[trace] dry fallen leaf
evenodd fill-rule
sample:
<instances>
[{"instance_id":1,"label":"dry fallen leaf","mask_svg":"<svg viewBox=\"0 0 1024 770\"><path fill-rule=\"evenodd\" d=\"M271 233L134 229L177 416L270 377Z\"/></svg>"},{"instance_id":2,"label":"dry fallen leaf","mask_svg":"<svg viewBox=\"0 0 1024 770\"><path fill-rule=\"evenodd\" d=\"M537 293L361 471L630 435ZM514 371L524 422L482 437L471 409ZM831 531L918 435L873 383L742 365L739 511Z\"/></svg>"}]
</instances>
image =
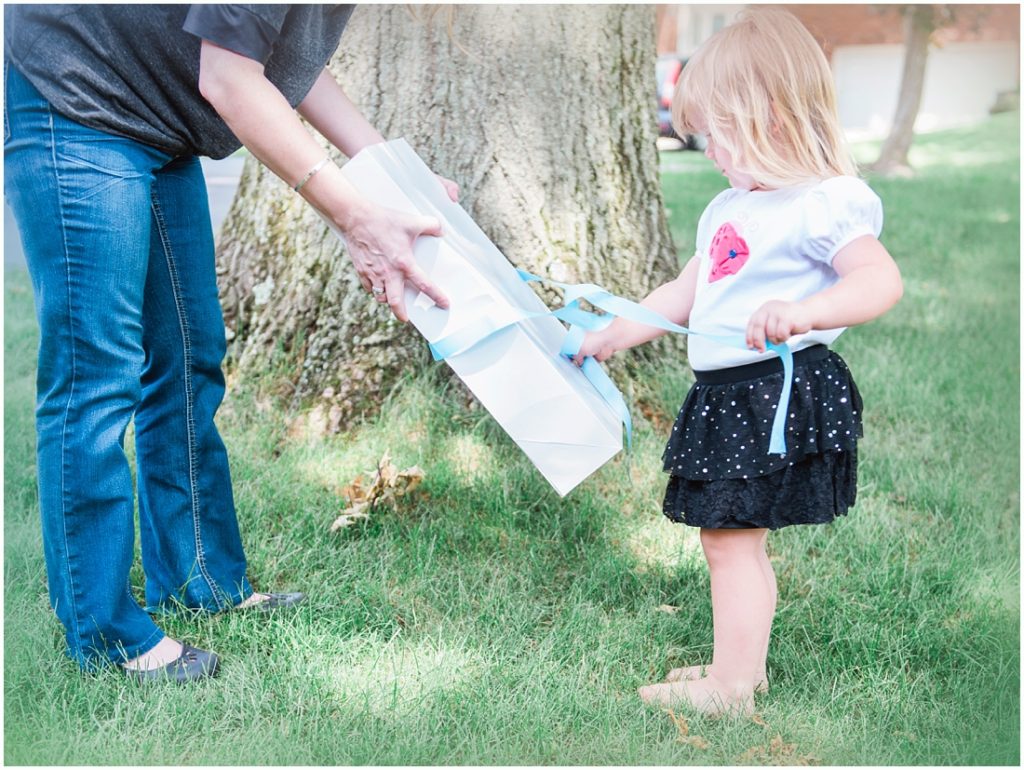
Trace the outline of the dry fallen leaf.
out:
<instances>
[{"instance_id":1,"label":"dry fallen leaf","mask_svg":"<svg viewBox=\"0 0 1024 770\"><path fill-rule=\"evenodd\" d=\"M678 612L680 608L670 605L664 604L657 607L658 611L663 612L669 614L673 614Z\"/></svg>"},{"instance_id":2,"label":"dry fallen leaf","mask_svg":"<svg viewBox=\"0 0 1024 770\"><path fill-rule=\"evenodd\" d=\"M770 749L773 754L791 754L795 748L795 744L785 744L780 734L778 734L770 741Z\"/></svg>"},{"instance_id":3,"label":"dry fallen leaf","mask_svg":"<svg viewBox=\"0 0 1024 770\"><path fill-rule=\"evenodd\" d=\"M330 530L333 532L346 527L350 526L360 520L365 520L369 518L368 514L359 512L361 513L346 513L339 516L337 518L332 524Z\"/></svg>"},{"instance_id":4,"label":"dry fallen leaf","mask_svg":"<svg viewBox=\"0 0 1024 770\"><path fill-rule=\"evenodd\" d=\"M692 746L699 750L704 750L709 747L709 743L701 736L689 736L689 737L677 739L682 743Z\"/></svg>"},{"instance_id":5,"label":"dry fallen leaf","mask_svg":"<svg viewBox=\"0 0 1024 770\"><path fill-rule=\"evenodd\" d=\"M678 729L680 736L685 737L689 735L689 727L686 718L682 715L677 715L672 709L668 709L667 712L670 718Z\"/></svg>"},{"instance_id":6,"label":"dry fallen leaf","mask_svg":"<svg viewBox=\"0 0 1024 770\"><path fill-rule=\"evenodd\" d=\"M678 715L672 710L668 708L667 713L675 725L679 733L677 741L686 745L690 745L697 749L702 750L707 749L709 745L707 741L701 736L689 736L689 724L683 715Z\"/></svg>"},{"instance_id":7,"label":"dry fallen leaf","mask_svg":"<svg viewBox=\"0 0 1024 770\"><path fill-rule=\"evenodd\" d=\"M416 465L399 471L390 460L390 451L386 451L377 465L373 480L368 489L364 489L364 478L361 474L339 490L339 494L347 500L348 505L331 525L332 532L351 525L359 520L366 520L374 509L382 505L394 506L397 499L413 492L422 481L425 475L423 470Z\"/></svg>"},{"instance_id":8,"label":"dry fallen leaf","mask_svg":"<svg viewBox=\"0 0 1024 770\"><path fill-rule=\"evenodd\" d=\"M751 721L763 727L767 728L768 726L762 715L758 713L754 713L751 717Z\"/></svg>"},{"instance_id":9,"label":"dry fallen leaf","mask_svg":"<svg viewBox=\"0 0 1024 770\"><path fill-rule=\"evenodd\" d=\"M760 745L749 748L739 757L738 763L742 764L749 763L754 763L762 765L778 765L799 766L816 765L821 764L821 760L812 754L802 755L796 755L796 744L783 742L782 736L778 734L769 741L768 747Z\"/></svg>"}]
</instances>

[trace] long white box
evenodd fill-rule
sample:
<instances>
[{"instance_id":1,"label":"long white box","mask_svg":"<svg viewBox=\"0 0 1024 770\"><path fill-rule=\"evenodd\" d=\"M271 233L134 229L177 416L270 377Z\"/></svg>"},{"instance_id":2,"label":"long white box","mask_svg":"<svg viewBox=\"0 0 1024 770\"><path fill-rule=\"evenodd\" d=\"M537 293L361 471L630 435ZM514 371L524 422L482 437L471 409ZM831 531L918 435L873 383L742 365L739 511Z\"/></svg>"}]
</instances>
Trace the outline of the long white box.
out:
<instances>
[{"instance_id":1,"label":"long white box","mask_svg":"<svg viewBox=\"0 0 1024 770\"><path fill-rule=\"evenodd\" d=\"M622 449L622 423L575 364L558 354L567 330L556 318L545 316L520 321L496 333L470 348L445 359L448 364L523 451L562 497ZM440 182L404 139L368 146L343 166L342 173L367 200L402 211L435 217L442 222L443 237L419 237L413 249L418 266L450 298L450 309L442 310L425 295L407 284L406 303L411 322L430 343L474 324L495 326L526 313L547 313L545 305L461 206L451 201Z\"/></svg>"}]
</instances>

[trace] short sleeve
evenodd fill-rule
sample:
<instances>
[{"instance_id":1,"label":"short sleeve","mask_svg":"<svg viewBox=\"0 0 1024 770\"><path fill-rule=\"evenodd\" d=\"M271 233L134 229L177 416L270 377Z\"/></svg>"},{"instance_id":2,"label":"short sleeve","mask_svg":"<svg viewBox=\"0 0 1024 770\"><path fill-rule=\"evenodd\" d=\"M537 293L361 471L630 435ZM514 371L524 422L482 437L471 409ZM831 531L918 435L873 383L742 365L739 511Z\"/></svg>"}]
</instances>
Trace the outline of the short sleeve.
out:
<instances>
[{"instance_id":1,"label":"short sleeve","mask_svg":"<svg viewBox=\"0 0 1024 770\"><path fill-rule=\"evenodd\" d=\"M289 9L289 5L192 4L183 25L183 30L221 47L265 64L272 53L274 44L278 37Z\"/></svg>"},{"instance_id":2,"label":"short sleeve","mask_svg":"<svg viewBox=\"0 0 1024 770\"><path fill-rule=\"evenodd\" d=\"M836 253L855 239L866 235L879 236L882 230L883 218L882 204L878 196L863 180L850 176L841 176L827 179L812 190L805 201L804 214L806 247L809 257L830 264Z\"/></svg>"}]
</instances>

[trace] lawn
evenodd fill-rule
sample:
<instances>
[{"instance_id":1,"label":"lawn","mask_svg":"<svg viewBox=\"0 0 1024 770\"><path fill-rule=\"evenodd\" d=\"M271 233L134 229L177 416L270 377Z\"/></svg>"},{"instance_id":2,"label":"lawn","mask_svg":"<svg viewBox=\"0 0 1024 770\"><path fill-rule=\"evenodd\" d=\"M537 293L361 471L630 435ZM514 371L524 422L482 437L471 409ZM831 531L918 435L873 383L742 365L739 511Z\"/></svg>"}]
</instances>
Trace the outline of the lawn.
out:
<instances>
[{"instance_id":1,"label":"lawn","mask_svg":"<svg viewBox=\"0 0 1024 770\"><path fill-rule=\"evenodd\" d=\"M884 241L903 270L906 297L888 317L845 334L836 345L855 373L867 406L858 504L848 517L827 527L783 529L768 540L781 592L768 665L772 686L753 720L689 718L687 742L680 721L641 705L634 691L679 664L709 661L712 643L707 578L695 530L671 524L660 515L663 436L691 379L681 362L649 369L634 390L635 445L564 500L559 499L494 423L435 371L406 381L375 418L346 435L323 440L295 436L283 407L242 387L233 390L221 413L253 583L262 589L305 589L311 597L296 613L263 618L239 614L170 620L168 632L223 655L222 676L194 687L134 687L114 671L84 678L62 654L62 633L47 603L35 487L32 417L35 333L28 276L15 268L5 272L4 571L4 761L8 764L378 764L617 764L1019 765L1019 120L1013 113L977 127L919 137L911 159L920 172L914 179L871 180L887 208ZM418 464L426 473L420 492L372 514L370 521L331 533L330 525L344 505L341 489L389 450L398 468ZM693 152L662 155L665 198L682 258L689 254L699 209L724 184L705 158Z\"/></svg>"}]
</instances>

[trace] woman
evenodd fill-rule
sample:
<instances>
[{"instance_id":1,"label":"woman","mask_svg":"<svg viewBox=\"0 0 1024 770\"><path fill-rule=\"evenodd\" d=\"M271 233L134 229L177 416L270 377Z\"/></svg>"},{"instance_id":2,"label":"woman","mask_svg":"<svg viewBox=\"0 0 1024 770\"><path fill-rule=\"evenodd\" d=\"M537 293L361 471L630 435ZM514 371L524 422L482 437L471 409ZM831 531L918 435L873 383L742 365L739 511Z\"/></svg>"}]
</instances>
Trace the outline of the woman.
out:
<instances>
[{"instance_id":1,"label":"woman","mask_svg":"<svg viewBox=\"0 0 1024 770\"><path fill-rule=\"evenodd\" d=\"M296 116L296 110L347 156L382 139L325 69L352 11L352 6L229 5L127 6L9 5L5 7L5 193L17 219L33 284L40 334L36 414L40 507L51 604L66 630L67 652L84 670L116 662L133 678L190 681L215 674L218 656L168 638L132 596L128 583L134 543L132 475L123 449L126 427L134 417L142 552L148 611L183 607L213 612L234 608L274 609L296 605L302 594L256 594L249 584L233 501L227 456L213 419L224 393L224 331L215 277L213 240L199 156L224 157L243 145L342 230L362 285L404 321L403 286L408 280L445 308L447 300L412 263L411 245L419 235L439 235L439 222L375 206L360 198ZM442 180L454 201L456 184Z\"/></svg>"}]
</instances>

